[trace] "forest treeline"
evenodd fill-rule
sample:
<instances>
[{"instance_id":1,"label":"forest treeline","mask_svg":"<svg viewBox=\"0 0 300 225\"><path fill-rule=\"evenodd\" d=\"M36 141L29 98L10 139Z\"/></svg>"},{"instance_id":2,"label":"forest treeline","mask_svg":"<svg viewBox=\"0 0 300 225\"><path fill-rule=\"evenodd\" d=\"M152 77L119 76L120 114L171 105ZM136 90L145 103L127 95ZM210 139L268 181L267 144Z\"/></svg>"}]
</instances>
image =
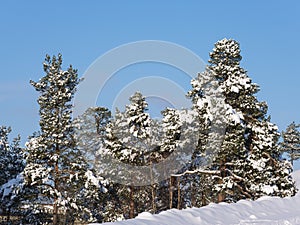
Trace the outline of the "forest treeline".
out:
<instances>
[{"instance_id":1,"label":"forest treeline","mask_svg":"<svg viewBox=\"0 0 300 225\"><path fill-rule=\"evenodd\" d=\"M39 94L38 98L40 121L40 130L30 136L25 146L20 146L20 136L10 142L8 138L11 128L3 125L0 129L0 213L4 220L3 224L73 224L77 221L87 222L105 222L133 218L141 212L159 213L172 208L202 207L210 203L233 202L243 199L254 200L264 195L285 197L295 195L297 190L291 176L293 162L300 157L300 136L299 125L293 121L281 135L276 125L271 121L266 102L259 101L256 95L259 91L259 86L251 81L247 73L240 65L242 59L238 42L231 39L223 39L214 44L206 70L198 74L191 82L191 90L186 94L192 103L192 107L188 109L180 109L166 108L162 113L162 120L152 119L147 111L148 107L145 96L138 92L133 93L124 111L117 110L114 116L106 107L92 107L76 118L72 118L73 107L72 103L77 87L81 81L76 70L70 65L66 70L62 70L62 56L46 56L43 66L44 76L38 81L29 81ZM150 168L145 171L139 168Z\"/></svg>"}]
</instances>

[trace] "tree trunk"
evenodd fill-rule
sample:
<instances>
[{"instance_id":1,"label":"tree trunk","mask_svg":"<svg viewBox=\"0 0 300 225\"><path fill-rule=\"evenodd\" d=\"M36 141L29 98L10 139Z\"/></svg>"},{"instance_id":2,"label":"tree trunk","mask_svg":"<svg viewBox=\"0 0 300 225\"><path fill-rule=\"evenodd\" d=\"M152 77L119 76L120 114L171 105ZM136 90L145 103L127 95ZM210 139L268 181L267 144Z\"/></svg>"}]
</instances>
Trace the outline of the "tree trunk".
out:
<instances>
[{"instance_id":1,"label":"tree trunk","mask_svg":"<svg viewBox=\"0 0 300 225\"><path fill-rule=\"evenodd\" d=\"M10 214L11 210L9 209L8 208L7 215L7 221L9 225L10 223Z\"/></svg>"},{"instance_id":2,"label":"tree trunk","mask_svg":"<svg viewBox=\"0 0 300 225\"><path fill-rule=\"evenodd\" d=\"M134 200L133 196L134 188L133 186L130 186L130 202L129 207L130 205L129 217L130 219L134 218L134 206L135 208Z\"/></svg>"},{"instance_id":3,"label":"tree trunk","mask_svg":"<svg viewBox=\"0 0 300 225\"><path fill-rule=\"evenodd\" d=\"M53 207L53 225L58 225L58 211L57 200L55 197Z\"/></svg>"},{"instance_id":4,"label":"tree trunk","mask_svg":"<svg viewBox=\"0 0 300 225\"><path fill-rule=\"evenodd\" d=\"M203 188L201 195L201 206L206 206L207 205L206 198L206 193L204 189Z\"/></svg>"},{"instance_id":5,"label":"tree trunk","mask_svg":"<svg viewBox=\"0 0 300 225\"><path fill-rule=\"evenodd\" d=\"M205 186L202 185L201 200L201 206L206 206L207 205L206 192ZM203 175L203 181L201 181L205 183L206 181L206 175Z\"/></svg>"},{"instance_id":6,"label":"tree trunk","mask_svg":"<svg viewBox=\"0 0 300 225\"><path fill-rule=\"evenodd\" d=\"M218 192L218 203L223 202L225 198L224 195L223 191L222 190L219 194Z\"/></svg>"},{"instance_id":7,"label":"tree trunk","mask_svg":"<svg viewBox=\"0 0 300 225\"><path fill-rule=\"evenodd\" d=\"M58 200L55 196L53 204L53 225L58 225ZM58 162L56 158L56 160L54 170L55 170L54 173L54 186L55 190L58 190L58 185L59 187L58 181L59 171ZM60 145L56 144L56 154L59 155L60 155L59 152L60 154L59 146Z\"/></svg>"},{"instance_id":8,"label":"tree trunk","mask_svg":"<svg viewBox=\"0 0 300 225\"><path fill-rule=\"evenodd\" d=\"M195 182L191 181L191 207L195 207L196 205L195 190L194 183Z\"/></svg>"},{"instance_id":9,"label":"tree trunk","mask_svg":"<svg viewBox=\"0 0 300 225\"><path fill-rule=\"evenodd\" d=\"M153 213L156 213L156 192L155 188L156 190L156 185L154 183L153 174L152 165L152 161L150 161L150 171L151 183L151 187L152 203L152 209Z\"/></svg>"},{"instance_id":10,"label":"tree trunk","mask_svg":"<svg viewBox=\"0 0 300 225\"><path fill-rule=\"evenodd\" d=\"M173 207L173 178L171 175L169 182L169 208L172 209Z\"/></svg>"},{"instance_id":11,"label":"tree trunk","mask_svg":"<svg viewBox=\"0 0 300 225\"><path fill-rule=\"evenodd\" d=\"M180 177L177 177L177 193L178 197L177 195L178 199L177 204L177 209L180 209L181 207L181 194L180 181Z\"/></svg>"},{"instance_id":12,"label":"tree trunk","mask_svg":"<svg viewBox=\"0 0 300 225\"><path fill-rule=\"evenodd\" d=\"M223 161L220 166L220 173L221 179L219 179L219 184L222 184L223 183L223 179L225 176L225 168L226 170L225 165L225 164ZM219 194L218 192L218 203L223 202L225 198L225 195L223 189L222 192L221 190Z\"/></svg>"},{"instance_id":13,"label":"tree trunk","mask_svg":"<svg viewBox=\"0 0 300 225\"><path fill-rule=\"evenodd\" d=\"M156 196L155 185L153 185L151 186L152 190L152 209L153 213L156 213L157 209L156 208Z\"/></svg>"}]
</instances>

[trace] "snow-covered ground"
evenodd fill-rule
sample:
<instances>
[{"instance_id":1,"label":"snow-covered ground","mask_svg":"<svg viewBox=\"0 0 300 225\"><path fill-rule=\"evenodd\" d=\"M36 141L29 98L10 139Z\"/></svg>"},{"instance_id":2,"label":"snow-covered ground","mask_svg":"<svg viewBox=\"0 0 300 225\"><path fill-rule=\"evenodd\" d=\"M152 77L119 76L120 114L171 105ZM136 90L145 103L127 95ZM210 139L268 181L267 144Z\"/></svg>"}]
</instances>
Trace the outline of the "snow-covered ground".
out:
<instances>
[{"instance_id":1,"label":"snow-covered ground","mask_svg":"<svg viewBox=\"0 0 300 225\"><path fill-rule=\"evenodd\" d=\"M157 215L152 215L149 213L142 213L135 219L112 223L105 223L106 225L110 224L111 225L215 225L219 224L234 225L248 225L252 224L259 225L300 225L300 192L297 195L291 198L267 197L263 197L255 201L250 201L242 200L236 203L232 204L223 203L219 204L211 204L205 207L199 208L193 208L182 210L178 210L174 209L163 212ZM298 190L300 187L300 170L294 172L293 176L297 183Z\"/></svg>"}]
</instances>

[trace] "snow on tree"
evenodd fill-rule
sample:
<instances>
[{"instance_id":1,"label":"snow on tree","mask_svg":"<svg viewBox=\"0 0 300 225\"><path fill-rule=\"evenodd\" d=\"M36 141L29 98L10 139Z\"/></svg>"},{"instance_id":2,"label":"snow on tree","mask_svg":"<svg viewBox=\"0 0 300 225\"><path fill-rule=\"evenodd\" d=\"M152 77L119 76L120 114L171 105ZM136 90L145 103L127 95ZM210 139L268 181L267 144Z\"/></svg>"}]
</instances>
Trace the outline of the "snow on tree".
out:
<instances>
[{"instance_id":1,"label":"snow on tree","mask_svg":"<svg viewBox=\"0 0 300 225\"><path fill-rule=\"evenodd\" d=\"M166 109L162 111L162 113L163 117L161 121L161 125L157 124L157 127L161 126L161 133L162 137L161 144L159 150L160 151L154 152L158 154L155 158L162 160L167 157L176 150L180 136L180 127L181 129L180 117L179 113L175 109L167 108Z\"/></svg>"},{"instance_id":2,"label":"snow on tree","mask_svg":"<svg viewBox=\"0 0 300 225\"><path fill-rule=\"evenodd\" d=\"M68 224L76 219L91 218L91 212L85 207L84 201L88 191L95 192L100 188L100 181L95 180L96 178L92 176L88 169L88 166L76 145L74 134L74 128L72 122L72 105L71 101L76 90L76 87L80 81L78 78L77 71L70 66L66 71L62 70L62 57L59 53L58 57L54 56L51 58L47 54L44 64L44 68L45 76L41 78L38 82L30 81L31 85L41 94L38 99L40 118L40 133L31 138L26 144L28 155L26 160L27 164L24 170L24 174L25 184L27 188L27 200L37 212L42 212L45 208L42 204L51 204L53 212L52 223L55 225L62 222L58 215L63 211L66 215L66 220ZM33 217L34 220L39 218L30 215L27 217Z\"/></svg>"},{"instance_id":3,"label":"snow on tree","mask_svg":"<svg viewBox=\"0 0 300 225\"><path fill-rule=\"evenodd\" d=\"M0 176L0 185L2 185L9 181L11 179L16 177L22 170L24 166L24 164L22 150L19 143L20 143L20 137L15 138L11 144L9 143L8 136L11 131L10 127L1 126L0 129L0 161L1 159L0 167L2 172Z\"/></svg>"},{"instance_id":4,"label":"snow on tree","mask_svg":"<svg viewBox=\"0 0 300 225\"><path fill-rule=\"evenodd\" d=\"M105 170L105 164L101 163L105 160L107 150L105 149L105 145L106 127L111 119L111 112L107 108L101 107L92 107L87 109L84 113L75 119L74 118L73 125L76 131L76 135L77 146L80 151L84 157L88 164L89 169L88 173L93 178L90 180L98 180L103 188L101 192L96 188L94 193L89 192L85 192L85 196L82 203L86 205L86 208L90 208L94 218L97 218L98 221L109 221L108 216L107 218L108 211L113 211L114 209L110 207L114 204L110 203L113 201L113 193L112 186L106 179L102 177L101 171ZM112 220L117 220L117 216ZM101 202L101 205L98 203Z\"/></svg>"},{"instance_id":5,"label":"snow on tree","mask_svg":"<svg viewBox=\"0 0 300 225\"><path fill-rule=\"evenodd\" d=\"M12 143L9 143L8 136L11 131L10 127L1 126L0 129L0 172L1 170L0 179L0 214L8 216L7 221L11 220L9 217L14 214L19 213L20 191L22 189L23 181L22 177L20 173L23 171L25 164L23 152L22 148L20 146L20 136L14 139Z\"/></svg>"},{"instance_id":6,"label":"snow on tree","mask_svg":"<svg viewBox=\"0 0 300 225\"><path fill-rule=\"evenodd\" d=\"M152 120L147 112L147 103L144 96L137 92L130 99L130 104L126 108L124 112L117 111L115 116L107 127L106 147L114 157L124 163L136 166L148 166L149 170L149 175L145 177L145 171L140 171L141 174L134 177L130 180L127 179L129 187L127 188L121 185L118 186L120 193L124 195L123 199L127 199L129 206L129 215L124 215L130 218L137 213L132 210L147 210L155 213L163 208L168 208L168 203L169 199L165 198L168 193L168 181L164 181L167 171L162 171L163 169L155 166L162 162L171 154L176 150L180 134L180 129L181 125L179 121L179 115L177 111L173 109L167 109L162 112L164 118L160 121ZM126 171L120 171L117 169L110 170L110 174L118 172L118 176L125 176L129 177L133 176ZM147 185L142 187L134 187L131 182L140 183L147 183ZM148 199L147 204L139 199Z\"/></svg>"},{"instance_id":7,"label":"snow on tree","mask_svg":"<svg viewBox=\"0 0 300 225\"><path fill-rule=\"evenodd\" d=\"M179 111L171 108L167 108L161 112L163 117L161 121L156 121L156 125L153 127L157 128L156 132L153 135L160 138L157 142L157 148L152 152L151 157L151 163L156 164L162 162L172 154L173 154L176 159L173 163L176 163L179 171L183 165L180 165L180 160L177 160L179 156L177 152L178 150L182 124L180 120L180 115ZM154 194L152 197L153 205L155 205L155 211L159 211L170 208L173 208L174 199L173 196L174 189L173 180L174 180L171 176L168 180L166 176L167 172L167 164L163 170L154 170L153 172L155 177L160 177L159 182L155 184L155 188L156 198L154 198ZM154 203L153 199L157 199Z\"/></svg>"},{"instance_id":8,"label":"snow on tree","mask_svg":"<svg viewBox=\"0 0 300 225\"><path fill-rule=\"evenodd\" d=\"M82 153L89 164L91 169L95 170L96 173L104 169L102 164L103 158L105 155L105 145L106 127L111 119L111 112L107 108L99 107L90 107L81 115L73 121L73 125L75 129L76 138L77 142L77 146Z\"/></svg>"},{"instance_id":9,"label":"snow on tree","mask_svg":"<svg viewBox=\"0 0 300 225\"><path fill-rule=\"evenodd\" d=\"M150 136L150 129L151 121L150 117L148 113L146 113L147 108L147 104L144 97L138 91L132 96L130 98L130 104L126 106L125 112L120 112L117 110L115 115L111 122L107 125L106 132L106 138L105 143L106 147L114 157L124 163L127 163L133 165L146 165L149 160L150 152L147 139L149 140ZM135 181L128 180L128 184Z\"/></svg>"},{"instance_id":10,"label":"snow on tree","mask_svg":"<svg viewBox=\"0 0 300 225\"><path fill-rule=\"evenodd\" d=\"M252 192L255 199L264 195L281 196L279 197L293 196L296 191L295 185L291 177L292 168L289 162L280 160L281 155L277 144L279 136L278 127L267 120L263 121L259 121L255 124L256 125L252 124L252 134L253 138L251 148L251 154L249 154L248 161L249 164L247 170L246 176L248 180L249 188Z\"/></svg>"},{"instance_id":11,"label":"snow on tree","mask_svg":"<svg viewBox=\"0 0 300 225\"><path fill-rule=\"evenodd\" d=\"M226 129L225 138L220 155L224 154L220 162L219 167L230 174L234 174L237 176L231 176L237 181L236 185L230 185L230 187L236 187L241 196L248 197L255 195L257 198L257 188L264 194L281 195L289 190L291 195L294 193L295 188L290 178L289 170L280 167L280 154L277 147L278 135L277 127L268 120L267 115L267 104L264 102L259 102L255 95L259 90L258 85L253 83L245 71L240 65L241 57L239 43L234 40L223 39L215 44L215 47L210 55L210 66L208 67L214 74L219 83L225 97L225 102L230 105L237 115L241 115L240 120L241 122L234 125L229 125ZM260 160L265 160L265 166L261 167L255 174L251 168L255 168L256 164ZM271 179L274 186L274 192L267 192L263 190L269 183ZM228 180L228 176L225 172L222 184L227 184L224 181ZM279 179L289 177L282 180L286 183L276 183ZM277 186L278 191L275 190Z\"/></svg>"},{"instance_id":12,"label":"snow on tree","mask_svg":"<svg viewBox=\"0 0 300 225\"><path fill-rule=\"evenodd\" d=\"M219 198L223 197L221 194L231 185L235 182L234 176L229 176L225 179L224 173L230 172L225 167L226 162L234 159L233 158L234 154L230 155L233 149L242 149L240 145L241 141L235 142L237 137L243 137L243 133L239 134L238 132L243 132L241 124L241 113L233 109L229 104L225 102L225 97L223 94L223 88L219 84L213 72L207 68L204 72L198 74L197 78L193 79L191 82L193 90L189 91L188 96L193 100L193 109L197 112L197 116L200 125L199 132L199 138L198 145L194 154L194 164L191 168L191 170L203 170L194 176L209 185L202 185L198 182L195 183L201 191L193 201L194 202L198 202L197 206L205 205L214 200L214 195L210 192L213 190L218 193ZM203 164L203 160L209 162L206 166L201 168L201 164ZM205 152L209 152L210 154L205 154ZM241 155L241 151L237 154ZM206 187L210 185L210 189ZM224 199L220 199L217 201L221 201Z\"/></svg>"},{"instance_id":13,"label":"snow on tree","mask_svg":"<svg viewBox=\"0 0 300 225\"><path fill-rule=\"evenodd\" d=\"M147 165L150 161L151 143L149 143L151 131L150 133L151 120L149 115L146 111L148 106L144 96L141 93L137 92L132 96L130 98L130 104L126 106L126 108L124 112L117 111L115 116L107 127L106 143L106 147L111 153L114 158L119 160L120 162L135 166L140 166ZM110 174L117 173L117 176L123 176L128 181L129 191L124 187L122 187L123 193L129 201L129 218L133 218L136 214L136 209L135 205L136 203L134 195L138 188L134 187L133 183L139 183L139 179L143 179L143 175L132 177L133 176L126 171L119 171L117 167L114 171L110 171Z\"/></svg>"},{"instance_id":14,"label":"snow on tree","mask_svg":"<svg viewBox=\"0 0 300 225\"><path fill-rule=\"evenodd\" d=\"M282 132L282 136L283 140L280 144L280 149L283 153L287 153L292 165L294 161L299 159L300 157L300 133L299 129L300 125L296 125L295 122L292 122L286 129L286 130Z\"/></svg>"},{"instance_id":15,"label":"snow on tree","mask_svg":"<svg viewBox=\"0 0 300 225\"><path fill-rule=\"evenodd\" d=\"M188 170L176 176L191 175L206 182L209 187L206 194L205 188L195 182L200 191L191 202L198 202L199 206L212 202L229 201L235 201L245 198L250 198L254 199L263 195L289 196L295 194L295 187L290 175L291 169L286 162L280 160L280 152L278 152L278 128L267 119L267 103L258 101L255 95L259 90L258 85L253 83L245 71L240 65L241 58L239 43L233 40L223 39L215 44L213 51L210 55L210 64L203 73L198 73L198 77L191 81L192 89L187 95L193 100L193 109L196 113L200 125L198 146L195 150L193 158L194 165ZM216 152L212 155L209 166L201 169L201 163L205 151ZM261 165L258 161L264 161Z\"/></svg>"},{"instance_id":16,"label":"snow on tree","mask_svg":"<svg viewBox=\"0 0 300 225\"><path fill-rule=\"evenodd\" d=\"M192 165L191 169L194 169L206 166L212 161L217 153L221 143L223 141L222 136L224 132L224 124L228 122L226 116L230 117L229 119L236 118L231 116L232 112L230 106L224 102L224 98L222 95L221 90L212 72L207 69L203 72L198 74L196 78L191 81L192 88L187 95L193 102L192 110L188 111L190 115L194 120L189 129L193 129L189 131L198 137L198 144L194 152Z\"/></svg>"}]
</instances>

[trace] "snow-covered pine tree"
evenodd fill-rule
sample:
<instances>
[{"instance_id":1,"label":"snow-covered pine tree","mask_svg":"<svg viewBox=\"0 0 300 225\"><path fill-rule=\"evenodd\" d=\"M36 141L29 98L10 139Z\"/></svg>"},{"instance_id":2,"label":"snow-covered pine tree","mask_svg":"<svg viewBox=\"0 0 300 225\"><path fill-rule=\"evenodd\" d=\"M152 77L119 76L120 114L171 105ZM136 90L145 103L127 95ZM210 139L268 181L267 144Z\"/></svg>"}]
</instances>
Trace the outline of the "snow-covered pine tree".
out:
<instances>
[{"instance_id":1,"label":"snow-covered pine tree","mask_svg":"<svg viewBox=\"0 0 300 225\"><path fill-rule=\"evenodd\" d=\"M8 136L11 131L11 128L9 127L1 126L0 129L0 160L1 164L0 165L1 171L3 171L0 175L0 185L2 185L6 183L7 181L13 177L15 177L16 174L12 173L12 163L11 158L12 158L10 146L8 139Z\"/></svg>"},{"instance_id":2,"label":"snow-covered pine tree","mask_svg":"<svg viewBox=\"0 0 300 225\"><path fill-rule=\"evenodd\" d=\"M125 163L138 166L147 165L151 168L151 165L159 163L166 159L177 148L180 132L179 113L172 109L166 109L163 113L164 117L161 122L155 120L151 120L147 110L147 103L144 96L137 92L130 99L130 104L126 108L124 112L117 111L111 122L107 127L106 148L112 153L113 157ZM135 187L129 184L129 188L123 185L114 185L120 199L126 199L122 204L129 205L129 215L124 214L124 218L131 217L137 213L144 211L149 211L154 213L169 208L169 200L168 196L169 185L169 181L160 181L166 175L161 169L149 171L148 181L142 180L150 185L140 187ZM126 171L110 171L111 175L117 172L118 175L130 177ZM144 179L143 173L141 176L134 177L132 182L139 183L139 179ZM139 210L133 213L132 210Z\"/></svg>"},{"instance_id":3,"label":"snow-covered pine tree","mask_svg":"<svg viewBox=\"0 0 300 225\"><path fill-rule=\"evenodd\" d=\"M222 92L214 73L207 68L204 72L198 74L197 78L191 80L192 90L188 92L188 96L192 99L193 105L193 109L196 113L196 117L199 124L199 136L198 145L193 156L191 171L197 171L199 172L191 176L194 176L198 179L193 185L202 191L193 196L194 198L191 202L197 203L197 206L203 206L213 201L223 201L223 193L232 182L232 176L228 176L227 179L222 179L226 170L224 165L230 160L228 156L230 151L229 148L234 148L233 143L231 140L242 135L235 134L231 134L227 131L234 129L228 127L234 127L239 125L240 119L240 115L232 109L230 105L223 100L225 100ZM218 195L219 199L217 200L212 191L215 191ZM230 147L224 148L227 142ZM205 161L209 162L204 168ZM225 140L222 139L225 131ZM227 130L224 129L227 124Z\"/></svg>"},{"instance_id":4,"label":"snow-covered pine tree","mask_svg":"<svg viewBox=\"0 0 300 225\"><path fill-rule=\"evenodd\" d=\"M299 159L300 157L300 133L299 129L300 125L296 125L295 122L292 122L286 129L286 130L282 132L282 136L283 140L280 144L280 149L283 153L287 153L292 165L293 165L294 161Z\"/></svg>"},{"instance_id":5,"label":"snow-covered pine tree","mask_svg":"<svg viewBox=\"0 0 300 225\"><path fill-rule=\"evenodd\" d=\"M106 127L111 119L111 112L107 108L101 107L91 107L73 121L73 125L76 131L76 139L78 148L88 163L89 171L88 171L91 181L100 181L101 185L103 188L99 190L99 184L97 185L90 185L84 189L90 188L91 190L82 192L85 196L82 198L84 206L89 209L93 216L92 217L97 219L98 222L108 222L107 215L109 211L114 211L114 208L110 208L111 204L114 200L114 190L112 190L113 184L109 184L109 182L103 178L100 172L106 169L103 163L105 161L106 153L105 145Z\"/></svg>"},{"instance_id":6,"label":"snow-covered pine tree","mask_svg":"<svg viewBox=\"0 0 300 225\"><path fill-rule=\"evenodd\" d=\"M70 66L66 71L62 70L62 57L59 53L58 57L55 56L51 57L47 55L44 64L44 68L45 76L41 78L38 82L30 81L31 85L41 94L38 99L40 118L40 125L41 131L26 144L28 153L27 160L27 164L24 170L25 183L28 191L27 200L37 212L45 210L44 204L52 205L52 224L56 225L63 222L59 215L65 214L67 218L71 218L71 221L66 221L69 223L83 216L89 216L89 210L82 205L83 197L82 193L86 191L82 187L88 187L87 183L93 183L96 188L98 184L90 175L86 162L76 146L76 142L74 138L74 129L71 116L72 112L72 105L71 101L76 90L76 87L80 81L78 78L77 71ZM33 215L27 215L35 220L39 220Z\"/></svg>"},{"instance_id":7,"label":"snow-covered pine tree","mask_svg":"<svg viewBox=\"0 0 300 225\"><path fill-rule=\"evenodd\" d=\"M167 158L170 154L174 152L178 146L181 130L181 125L179 112L177 110L169 108L164 109L162 112L163 117L161 122L162 132L163 137L161 142L160 151L160 157L165 158ZM159 156L155 157L159 159Z\"/></svg>"},{"instance_id":8,"label":"snow-covered pine tree","mask_svg":"<svg viewBox=\"0 0 300 225\"><path fill-rule=\"evenodd\" d=\"M6 127L2 127L4 126L0 127L0 160L1 164L0 165L1 171L5 171L0 174L0 185L2 185L6 183L9 179L10 177L10 173L6 166L9 162L10 161L10 157L9 150L10 148L8 140L8 135L11 131L11 129Z\"/></svg>"},{"instance_id":9,"label":"snow-covered pine tree","mask_svg":"<svg viewBox=\"0 0 300 225\"><path fill-rule=\"evenodd\" d=\"M195 171L200 169L201 164L203 157L203 153L205 152L208 139L209 126L212 119L209 110L209 100L206 92L205 91L206 88L212 80L212 76L208 70L198 74L197 77L191 80L191 84L192 88L187 94L188 97L191 98L193 105L191 111L194 111L195 115L193 116L195 121L198 121L198 138L197 145L192 156L191 163L188 169L191 171ZM187 175L188 183L190 192L186 194L187 204L188 206L188 201L191 207L200 207L205 205L212 201L210 200L212 185L212 181L211 177L201 173L193 173Z\"/></svg>"},{"instance_id":10,"label":"snow-covered pine tree","mask_svg":"<svg viewBox=\"0 0 300 225\"><path fill-rule=\"evenodd\" d=\"M107 108L101 107L89 107L83 114L73 120L73 125L76 131L76 138L78 147L89 163L90 167L96 172L101 170L102 165L102 161L105 154L105 146L106 127L111 119L111 112Z\"/></svg>"},{"instance_id":11,"label":"snow-covered pine tree","mask_svg":"<svg viewBox=\"0 0 300 225\"><path fill-rule=\"evenodd\" d=\"M148 159L144 158L149 156L146 140L150 135L150 129L151 121L150 117L148 113L146 113L148 105L141 93L137 92L132 96L130 98L130 104L126 106L126 108L124 112L117 111L115 117L113 118L106 131L107 132L106 139L106 147L113 153L114 157L124 162L134 165L145 165Z\"/></svg>"},{"instance_id":12,"label":"snow-covered pine tree","mask_svg":"<svg viewBox=\"0 0 300 225\"><path fill-rule=\"evenodd\" d=\"M126 108L124 112L117 111L115 116L107 127L106 143L106 147L111 153L114 158L120 160L121 162L136 166L148 165L146 164L150 162L150 156L151 148L149 145L151 120L149 115L146 111L148 105L141 93L137 92L132 96L130 98L130 104L126 106ZM120 190L122 189L121 193L124 195L123 199L127 199L126 205L129 205L129 213L125 217L133 218L136 214L136 198L137 192L143 191L142 188L134 187L133 183L138 183L139 179L143 179L143 175L139 177L132 177L132 180L128 180L129 187L127 190L124 186L120 185ZM111 174L116 173L120 176L131 177L131 174L128 174L127 171L111 171Z\"/></svg>"},{"instance_id":13,"label":"snow-covered pine tree","mask_svg":"<svg viewBox=\"0 0 300 225\"><path fill-rule=\"evenodd\" d=\"M247 159L246 176L248 187L251 192L254 199L266 195L285 197L295 195L296 189L291 177L292 168L289 162L280 160L281 156L278 145L279 134L278 127L270 122L268 118L251 124L251 136L253 137L251 141L251 151Z\"/></svg>"},{"instance_id":14,"label":"snow-covered pine tree","mask_svg":"<svg viewBox=\"0 0 300 225\"><path fill-rule=\"evenodd\" d=\"M192 160L191 170L197 169L200 165L199 165L201 157L201 156L205 151L206 141L207 143L209 124L211 119L210 116L208 109L208 105L209 103L207 97L206 99L206 94L204 91L205 87L210 80L211 82L211 76L207 71L198 74L197 78L196 78L192 80L191 81L192 90L189 91L187 95L191 99L193 104L192 109L196 112L195 119L199 120L199 124L201 127L199 129L199 138L197 147L194 152Z\"/></svg>"},{"instance_id":15,"label":"snow-covered pine tree","mask_svg":"<svg viewBox=\"0 0 300 225\"><path fill-rule=\"evenodd\" d=\"M247 156L247 150L244 138L246 134L246 128L243 121L248 113L248 109L253 103L253 99L252 95L257 92L257 86L252 84L245 71L240 65L241 58L239 45L236 41L224 39L215 44L215 49L210 53L210 57L208 69L213 73L221 88L228 110L233 118L227 124L225 132L224 141L217 157L215 160L215 168L219 170L220 174L217 178L216 190L218 193L218 201L222 201L227 199L236 201L241 198L250 197L246 190L242 179L244 170L243 167L245 164Z\"/></svg>"},{"instance_id":16,"label":"snow-covered pine tree","mask_svg":"<svg viewBox=\"0 0 300 225\"><path fill-rule=\"evenodd\" d=\"M167 108L160 113L164 116L161 121L157 121L156 126L158 129L154 135L161 139L156 142L158 146L152 153L152 159L153 163L158 163L163 161L172 154L176 154L177 148L178 148L181 130L181 125L179 112L176 109ZM157 185L156 191L157 195L157 211L159 212L175 206L174 189L175 191L174 184L175 178L171 177L166 180L162 177L168 172L164 170L162 171L155 171L156 177L161 177L160 181ZM178 170L180 170L180 166L178 163Z\"/></svg>"},{"instance_id":17,"label":"snow-covered pine tree","mask_svg":"<svg viewBox=\"0 0 300 225\"><path fill-rule=\"evenodd\" d=\"M277 145L278 137L277 127L268 120L267 115L267 104L264 102L259 102L255 95L259 90L258 85L253 83L245 71L240 65L241 57L239 43L234 40L223 39L215 44L215 47L210 55L210 66L208 67L214 74L219 83L225 97L225 101L239 117L241 122L227 127L225 135L225 140L219 155L221 158L218 167L230 173L221 177L226 188L235 189L234 195L237 196L236 191L238 191L238 196L235 200L245 197L257 197L257 188L252 189L255 182L263 194L282 195L290 190L290 194L294 194L294 188L290 178L289 170L281 168L280 155ZM266 161L256 174L251 168L255 167L255 163L263 158ZM274 186L273 190L279 189L276 191L267 193L262 190L266 185L267 188L271 179ZM283 183L274 183L283 177ZM228 175L234 179L228 179Z\"/></svg>"},{"instance_id":18,"label":"snow-covered pine tree","mask_svg":"<svg viewBox=\"0 0 300 225\"><path fill-rule=\"evenodd\" d=\"M20 214L19 207L20 200L21 196L20 194L20 190L23 184L23 180L20 173L24 170L25 162L23 155L22 149L20 146L20 136L14 139L12 143L9 143L8 136L11 131L11 127L0 126L0 172L1 170L0 179L0 214L6 216L9 224L10 220L10 216L16 214Z\"/></svg>"}]
</instances>

